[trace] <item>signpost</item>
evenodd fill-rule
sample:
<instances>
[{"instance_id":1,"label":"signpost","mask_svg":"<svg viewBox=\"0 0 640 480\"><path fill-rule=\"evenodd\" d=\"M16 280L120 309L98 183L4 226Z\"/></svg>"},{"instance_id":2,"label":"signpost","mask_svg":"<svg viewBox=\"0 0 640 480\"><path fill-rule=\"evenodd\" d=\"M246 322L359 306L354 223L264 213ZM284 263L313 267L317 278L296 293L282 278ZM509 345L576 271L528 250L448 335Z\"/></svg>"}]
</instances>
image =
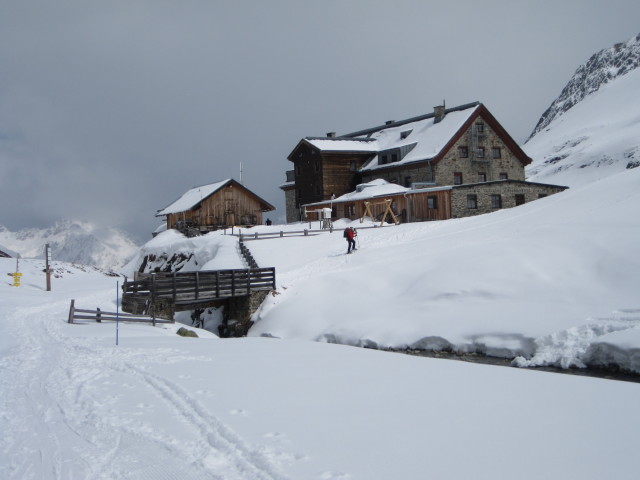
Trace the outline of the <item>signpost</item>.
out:
<instances>
[{"instance_id":1,"label":"signpost","mask_svg":"<svg viewBox=\"0 0 640 480\"><path fill-rule=\"evenodd\" d=\"M45 258L46 266L45 264L46 282L46 291L51 291L51 270L50 265L51 257L51 253L49 244L47 243L45 246Z\"/></svg>"},{"instance_id":2,"label":"signpost","mask_svg":"<svg viewBox=\"0 0 640 480\"><path fill-rule=\"evenodd\" d=\"M119 302L119 281L117 281L116 284L116 346L118 346L119 342Z\"/></svg>"},{"instance_id":3,"label":"signpost","mask_svg":"<svg viewBox=\"0 0 640 480\"><path fill-rule=\"evenodd\" d=\"M18 254L16 258L16 268L15 273L12 273L13 279L13 286L19 287L21 279L22 273L19 272L19 262L20 254Z\"/></svg>"}]
</instances>

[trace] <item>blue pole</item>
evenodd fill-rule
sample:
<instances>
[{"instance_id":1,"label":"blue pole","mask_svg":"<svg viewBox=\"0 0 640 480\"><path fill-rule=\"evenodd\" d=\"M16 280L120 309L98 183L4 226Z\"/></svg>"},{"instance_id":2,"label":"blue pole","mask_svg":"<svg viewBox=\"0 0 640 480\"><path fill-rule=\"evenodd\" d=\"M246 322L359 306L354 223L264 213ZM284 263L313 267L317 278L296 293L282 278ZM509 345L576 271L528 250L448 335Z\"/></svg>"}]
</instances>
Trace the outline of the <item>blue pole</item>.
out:
<instances>
[{"instance_id":1,"label":"blue pole","mask_svg":"<svg viewBox=\"0 0 640 480\"><path fill-rule=\"evenodd\" d=\"M116 298L117 299L116 304L116 346L118 346L119 334L119 281L117 281L117 285Z\"/></svg>"}]
</instances>

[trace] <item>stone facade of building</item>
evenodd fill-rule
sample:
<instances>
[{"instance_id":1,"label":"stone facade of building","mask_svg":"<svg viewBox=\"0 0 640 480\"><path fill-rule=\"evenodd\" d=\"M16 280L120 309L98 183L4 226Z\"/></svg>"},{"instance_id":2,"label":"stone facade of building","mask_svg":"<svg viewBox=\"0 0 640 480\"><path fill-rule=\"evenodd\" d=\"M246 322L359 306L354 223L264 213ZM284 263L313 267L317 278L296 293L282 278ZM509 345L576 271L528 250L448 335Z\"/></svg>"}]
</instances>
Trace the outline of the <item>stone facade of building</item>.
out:
<instances>
[{"instance_id":1,"label":"stone facade of building","mask_svg":"<svg viewBox=\"0 0 640 480\"><path fill-rule=\"evenodd\" d=\"M409 187L414 183L432 183L436 186L453 185L458 181L462 184L492 181L504 179L525 180L524 166L502 139L487 123L482 117L478 117L473 124L454 143L437 163L428 161L417 162L399 167L391 166L364 171L362 175L362 182L367 183L377 178L381 178L387 181ZM483 132L478 134L478 130Z\"/></svg>"},{"instance_id":2,"label":"stone facade of building","mask_svg":"<svg viewBox=\"0 0 640 480\"><path fill-rule=\"evenodd\" d=\"M499 181L465 185L454 187L451 191L451 218L457 218L489 213L500 209L513 207L563 191L568 187L553 185L527 182L518 180L505 180Z\"/></svg>"}]
</instances>

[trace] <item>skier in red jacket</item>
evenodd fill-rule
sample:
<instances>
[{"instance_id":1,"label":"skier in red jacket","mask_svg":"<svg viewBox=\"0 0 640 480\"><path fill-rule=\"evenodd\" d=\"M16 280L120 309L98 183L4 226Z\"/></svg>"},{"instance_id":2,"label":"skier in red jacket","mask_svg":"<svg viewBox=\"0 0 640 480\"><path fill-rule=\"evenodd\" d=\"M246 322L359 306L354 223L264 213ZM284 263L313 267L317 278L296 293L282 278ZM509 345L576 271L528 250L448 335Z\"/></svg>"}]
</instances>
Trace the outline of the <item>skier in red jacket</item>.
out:
<instances>
[{"instance_id":1,"label":"skier in red jacket","mask_svg":"<svg viewBox=\"0 0 640 480\"><path fill-rule=\"evenodd\" d=\"M348 244L348 249L347 254L349 254L353 251L356 250L356 246L355 237L357 236L357 232L355 228L351 227L347 227L344 231L343 235L346 240L347 240Z\"/></svg>"}]
</instances>

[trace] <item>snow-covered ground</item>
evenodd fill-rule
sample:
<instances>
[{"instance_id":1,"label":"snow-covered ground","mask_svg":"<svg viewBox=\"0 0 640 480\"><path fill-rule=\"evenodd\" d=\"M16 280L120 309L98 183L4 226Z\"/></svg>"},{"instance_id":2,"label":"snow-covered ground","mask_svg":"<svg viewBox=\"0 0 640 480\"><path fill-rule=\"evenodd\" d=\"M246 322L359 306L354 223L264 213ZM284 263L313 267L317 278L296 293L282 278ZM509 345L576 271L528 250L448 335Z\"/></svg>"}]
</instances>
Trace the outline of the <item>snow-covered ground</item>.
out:
<instances>
[{"instance_id":1,"label":"snow-covered ground","mask_svg":"<svg viewBox=\"0 0 640 480\"><path fill-rule=\"evenodd\" d=\"M497 479L523 478L634 479L640 466L635 439L640 428L640 384L423 358L318 342L254 337L222 340L201 329L198 339L175 336L176 326L118 324L119 345L115 346L116 326L112 323L66 324L70 298L81 308L116 309L117 279L94 270L56 262L51 292L45 292L42 260L21 260L22 286L14 288L7 274L15 271L15 259L0 259L0 419L0 479L320 479L460 478ZM284 257L278 297L303 295L301 288L315 276L322 289L306 311L322 310L329 281L337 282L320 260L298 274L290 256L301 256L301 245L332 252L323 263L342 261L341 268L352 275L374 261L374 253L391 241L409 250L428 233L427 225L361 231L362 250L351 256L338 256L344 248L338 234L281 240L289 249L274 247L273 262ZM273 316L284 301L264 312L263 327L274 323ZM472 221L466 221L468 233L482 235L482 229ZM370 302L384 309L386 297L369 296ZM291 330L290 322L305 323L304 316L284 322L282 330ZM444 238L443 226L433 225L435 238ZM399 291L410 289L411 271ZM251 242L256 251L269 242ZM512 218L514 234L521 225ZM453 230L448 235L450 245L455 243ZM494 225L510 221L498 217Z\"/></svg>"},{"instance_id":2,"label":"snow-covered ground","mask_svg":"<svg viewBox=\"0 0 640 480\"><path fill-rule=\"evenodd\" d=\"M627 341L640 328L640 259L637 254L640 239L640 190L640 169L633 169L584 187L574 189L519 207L473 218L359 230L359 252L345 256L346 245L339 232L307 238L251 241L247 243L260 266L277 266L278 294L269 298L255 317L256 323L249 334L338 342L346 344L382 347L445 348L504 356L524 355L521 364L598 365L613 362L640 373L640 343ZM612 334L627 330L628 335Z\"/></svg>"},{"instance_id":3,"label":"snow-covered ground","mask_svg":"<svg viewBox=\"0 0 640 480\"><path fill-rule=\"evenodd\" d=\"M70 299L80 308L115 310L120 278L106 275L95 269L55 261L52 292L46 292L42 260L21 259L22 286L11 287L16 259L0 259L0 338L0 432L0 479L316 479L463 478L636 478L640 464L635 445L639 424L640 384L416 357L331 343L376 346L446 348L508 356L520 355L519 365L614 365L640 372L640 263L637 251L640 240L640 169L633 169L519 207L473 218L378 228L359 228L359 250L348 256L341 230L347 223L339 220L335 232L246 242L260 265L277 268L277 291L264 302L248 338L223 340L198 328L199 339L176 336L178 325L160 326L120 324L117 333L114 323L66 324ZM156 255L156 267L178 252L183 270L243 267L235 238L218 231L192 240L169 230L147 243L123 272L130 276L146 254ZM315 223L255 228L244 233L319 228Z\"/></svg>"}]
</instances>

